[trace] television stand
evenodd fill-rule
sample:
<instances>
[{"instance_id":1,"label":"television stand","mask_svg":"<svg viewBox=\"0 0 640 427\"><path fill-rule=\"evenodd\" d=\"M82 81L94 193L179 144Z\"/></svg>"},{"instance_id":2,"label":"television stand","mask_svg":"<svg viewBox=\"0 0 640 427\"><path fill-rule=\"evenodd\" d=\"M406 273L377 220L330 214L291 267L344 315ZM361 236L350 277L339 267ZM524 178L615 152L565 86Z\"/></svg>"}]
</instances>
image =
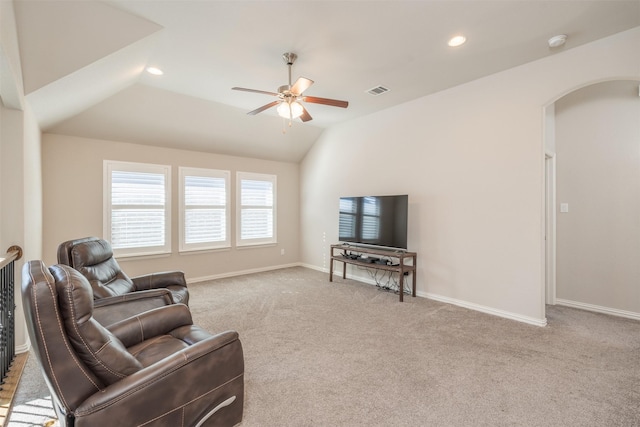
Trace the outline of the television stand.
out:
<instances>
[{"instance_id":1,"label":"television stand","mask_svg":"<svg viewBox=\"0 0 640 427\"><path fill-rule=\"evenodd\" d=\"M333 275L334 261L338 261L343 263L343 272L342 277L346 280L346 265L350 264L362 267L388 271L397 272L399 276L399 301L403 303L404 287L404 275L411 273L412 277L412 296L416 298L416 264L417 254L414 252L409 252L397 250L371 248L341 244L333 244L330 249L330 259L329 280L333 282ZM411 264L406 264L405 259L411 258ZM390 260L391 264L381 262L381 260Z\"/></svg>"}]
</instances>

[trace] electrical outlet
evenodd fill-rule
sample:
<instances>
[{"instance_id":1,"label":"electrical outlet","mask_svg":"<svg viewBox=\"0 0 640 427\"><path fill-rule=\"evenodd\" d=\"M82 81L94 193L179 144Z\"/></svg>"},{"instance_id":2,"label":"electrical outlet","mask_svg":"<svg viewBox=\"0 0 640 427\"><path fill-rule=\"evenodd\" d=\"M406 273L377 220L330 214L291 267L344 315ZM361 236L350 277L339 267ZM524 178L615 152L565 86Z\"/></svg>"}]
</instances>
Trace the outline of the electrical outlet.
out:
<instances>
[{"instance_id":1,"label":"electrical outlet","mask_svg":"<svg viewBox=\"0 0 640 427\"><path fill-rule=\"evenodd\" d=\"M281 249L281 255L285 255L285 249Z\"/></svg>"}]
</instances>

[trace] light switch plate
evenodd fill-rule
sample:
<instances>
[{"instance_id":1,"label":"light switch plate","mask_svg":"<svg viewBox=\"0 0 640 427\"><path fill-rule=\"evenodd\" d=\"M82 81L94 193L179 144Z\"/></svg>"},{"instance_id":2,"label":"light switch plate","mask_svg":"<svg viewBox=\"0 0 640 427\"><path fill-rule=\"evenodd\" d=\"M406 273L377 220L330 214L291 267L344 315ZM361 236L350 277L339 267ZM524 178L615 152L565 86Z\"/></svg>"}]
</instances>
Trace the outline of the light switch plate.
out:
<instances>
[{"instance_id":1,"label":"light switch plate","mask_svg":"<svg viewBox=\"0 0 640 427\"><path fill-rule=\"evenodd\" d=\"M569 211L569 207L568 203L561 203L560 206L560 212L563 213L568 213Z\"/></svg>"}]
</instances>

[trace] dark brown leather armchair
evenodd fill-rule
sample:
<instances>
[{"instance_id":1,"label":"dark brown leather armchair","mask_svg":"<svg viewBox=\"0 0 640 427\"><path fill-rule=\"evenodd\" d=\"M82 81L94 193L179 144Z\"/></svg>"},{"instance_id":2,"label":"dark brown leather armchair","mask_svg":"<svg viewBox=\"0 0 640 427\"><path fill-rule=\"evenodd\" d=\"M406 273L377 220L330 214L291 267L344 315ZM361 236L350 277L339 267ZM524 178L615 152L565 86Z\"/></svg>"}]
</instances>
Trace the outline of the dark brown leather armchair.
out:
<instances>
[{"instance_id":1,"label":"dark brown leather armchair","mask_svg":"<svg viewBox=\"0 0 640 427\"><path fill-rule=\"evenodd\" d=\"M193 324L189 308L182 304L173 304L148 311L105 328L93 318L93 300L92 289L86 278L68 266L58 265L48 268L40 261L30 261L23 266L22 297L28 331L34 351L52 396L54 408L58 414L61 427L108 426L197 426L232 426L242 421L244 385L244 364L242 347L236 332L230 331L212 335Z\"/></svg>"},{"instance_id":2,"label":"dark brown leather armchair","mask_svg":"<svg viewBox=\"0 0 640 427\"><path fill-rule=\"evenodd\" d=\"M95 301L95 318L103 324L107 325L147 310L173 303L181 303L188 305L189 295L183 271L173 271L156 273L130 278L123 272L113 255L112 247L108 241L94 237L85 237L64 242L59 245L57 255L58 263L73 267L87 278L92 288Z\"/></svg>"}]
</instances>

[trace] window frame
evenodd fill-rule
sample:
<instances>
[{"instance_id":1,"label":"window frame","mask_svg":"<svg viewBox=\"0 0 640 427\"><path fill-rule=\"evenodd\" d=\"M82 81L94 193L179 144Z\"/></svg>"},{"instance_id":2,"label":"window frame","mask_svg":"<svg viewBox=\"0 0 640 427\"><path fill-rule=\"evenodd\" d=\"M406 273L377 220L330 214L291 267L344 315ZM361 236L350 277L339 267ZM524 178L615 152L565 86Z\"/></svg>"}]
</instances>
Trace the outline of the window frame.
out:
<instances>
[{"instance_id":1,"label":"window frame","mask_svg":"<svg viewBox=\"0 0 640 427\"><path fill-rule=\"evenodd\" d=\"M226 170L186 167L179 167L179 252L186 252L221 249L226 249L231 247L231 227L230 196L230 171ZM185 180L186 176L217 178L224 178L225 186L225 203L224 207L225 217L225 241L190 243L185 242L186 236L186 216L187 206L185 206Z\"/></svg>"},{"instance_id":2,"label":"window frame","mask_svg":"<svg viewBox=\"0 0 640 427\"><path fill-rule=\"evenodd\" d=\"M242 172L238 171L236 174L236 247L245 247L265 245L272 245L277 244L277 175L247 172ZM245 207L242 204L242 180L263 181L272 182L272 236L268 238L242 239L242 214L243 208L250 208L263 207L249 205Z\"/></svg>"},{"instance_id":3,"label":"window frame","mask_svg":"<svg viewBox=\"0 0 640 427\"><path fill-rule=\"evenodd\" d=\"M103 235L105 239L111 242L114 255L121 258L155 255L171 254L171 217L171 166L145 163L129 162L110 160L103 160ZM164 244L153 246L143 246L128 248L119 248L113 247L112 223L112 214L113 210L112 201L112 176L113 171L146 173L159 174L164 176L164 196L165 196L163 209L164 213Z\"/></svg>"}]
</instances>

